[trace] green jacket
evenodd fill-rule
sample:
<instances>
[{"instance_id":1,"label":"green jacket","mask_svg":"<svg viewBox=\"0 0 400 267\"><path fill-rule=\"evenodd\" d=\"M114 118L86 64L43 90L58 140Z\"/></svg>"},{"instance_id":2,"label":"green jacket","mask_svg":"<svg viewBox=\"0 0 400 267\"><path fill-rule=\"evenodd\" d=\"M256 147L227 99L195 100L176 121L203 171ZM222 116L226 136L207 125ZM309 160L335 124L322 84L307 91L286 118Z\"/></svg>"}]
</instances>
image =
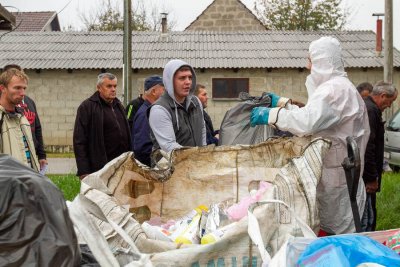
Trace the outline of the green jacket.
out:
<instances>
[{"instance_id":1,"label":"green jacket","mask_svg":"<svg viewBox=\"0 0 400 267\"><path fill-rule=\"evenodd\" d=\"M29 166L28 160L26 156L23 135L26 138L31 155L32 166L34 170L39 171L40 167L36 153L31 131L30 125L28 121L22 113L17 113L11 114L6 112L4 108L0 104L0 153L7 154Z\"/></svg>"}]
</instances>

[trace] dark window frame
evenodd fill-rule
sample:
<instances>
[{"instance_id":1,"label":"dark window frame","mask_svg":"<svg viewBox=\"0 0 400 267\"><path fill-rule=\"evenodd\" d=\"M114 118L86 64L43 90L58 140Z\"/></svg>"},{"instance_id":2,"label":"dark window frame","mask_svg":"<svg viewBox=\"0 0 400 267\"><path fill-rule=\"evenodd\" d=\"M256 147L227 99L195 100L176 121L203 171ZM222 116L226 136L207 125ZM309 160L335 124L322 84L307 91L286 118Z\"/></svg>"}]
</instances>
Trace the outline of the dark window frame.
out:
<instances>
[{"instance_id":1,"label":"dark window frame","mask_svg":"<svg viewBox=\"0 0 400 267\"><path fill-rule=\"evenodd\" d=\"M238 99L239 97L239 93L242 92L249 92L249 78L228 78L222 77L224 78L212 78L212 98L217 100L220 99ZM219 86L220 89L218 89Z\"/></svg>"}]
</instances>

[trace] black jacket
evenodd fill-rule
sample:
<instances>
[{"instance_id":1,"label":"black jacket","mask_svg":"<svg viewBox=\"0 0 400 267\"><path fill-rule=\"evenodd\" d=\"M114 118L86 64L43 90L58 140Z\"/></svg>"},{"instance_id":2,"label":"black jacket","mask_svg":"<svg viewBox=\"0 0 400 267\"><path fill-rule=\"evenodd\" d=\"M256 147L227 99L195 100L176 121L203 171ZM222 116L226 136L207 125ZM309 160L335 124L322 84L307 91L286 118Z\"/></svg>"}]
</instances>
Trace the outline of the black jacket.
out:
<instances>
[{"instance_id":1,"label":"black jacket","mask_svg":"<svg viewBox=\"0 0 400 267\"><path fill-rule=\"evenodd\" d=\"M130 101L126 107L126 114L129 125L129 129L131 129L133 133L133 123L135 115L141 106L144 102L144 98L143 100L142 95L141 93L137 98L133 99L131 102Z\"/></svg>"},{"instance_id":2,"label":"black jacket","mask_svg":"<svg viewBox=\"0 0 400 267\"><path fill-rule=\"evenodd\" d=\"M365 102L368 113L370 128L370 136L367 145L365 155L365 164L364 168L363 177L365 183L373 181L378 177L379 184L379 188L383 169L384 145L384 124L382 120L382 113L376 104L371 97L366 97Z\"/></svg>"},{"instance_id":3,"label":"black jacket","mask_svg":"<svg viewBox=\"0 0 400 267\"><path fill-rule=\"evenodd\" d=\"M100 169L113 158L107 158L107 154L105 142L116 142L116 140L104 140L103 109L103 105L101 101L99 93L95 92L91 97L87 99L79 106L76 117L73 138L73 143L78 172L78 176L92 173ZM116 103L116 107L115 112L119 112L122 116L124 120L124 125L121 126L121 131L125 131L123 136L127 136L125 151L119 151L122 153L127 151L131 148L130 137L130 133L125 115L125 111L121 103L118 99L115 99Z\"/></svg>"},{"instance_id":4,"label":"black jacket","mask_svg":"<svg viewBox=\"0 0 400 267\"><path fill-rule=\"evenodd\" d=\"M21 103L21 108L23 108L25 117L27 118L31 126L32 135L34 144L35 146L35 150L39 160L44 159L46 159L46 153L44 149L44 145L42 133L42 129L39 117L37 111L35 103L32 99L27 96L24 96L24 100L22 104Z\"/></svg>"},{"instance_id":5,"label":"black jacket","mask_svg":"<svg viewBox=\"0 0 400 267\"><path fill-rule=\"evenodd\" d=\"M203 111L205 124L206 126L206 135L207 145L213 144L218 145L218 141L220 141L215 136L217 133L214 129L212 121L210 117L206 111L204 109Z\"/></svg>"}]
</instances>

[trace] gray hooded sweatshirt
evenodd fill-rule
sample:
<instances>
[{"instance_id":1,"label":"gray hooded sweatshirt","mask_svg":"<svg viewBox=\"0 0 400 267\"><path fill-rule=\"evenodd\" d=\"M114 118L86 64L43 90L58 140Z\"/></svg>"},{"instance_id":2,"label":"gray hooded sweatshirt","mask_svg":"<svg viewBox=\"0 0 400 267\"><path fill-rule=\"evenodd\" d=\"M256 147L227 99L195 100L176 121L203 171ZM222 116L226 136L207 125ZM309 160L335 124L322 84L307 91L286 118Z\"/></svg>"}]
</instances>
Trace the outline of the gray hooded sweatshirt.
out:
<instances>
[{"instance_id":1,"label":"gray hooded sweatshirt","mask_svg":"<svg viewBox=\"0 0 400 267\"><path fill-rule=\"evenodd\" d=\"M183 146L202 146L206 145L206 130L204 121L202 105L197 97L193 95L196 84L196 75L193 68L187 63L181 60L171 60L166 65L163 72L163 81L166 91L150 108L149 115L149 123L153 134L155 138L153 141L153 151L160 148L164 151L168 152ZM173 84L174 75L178 69L183 66L189 66L193 76L190 91L184 102L181 104L176 101Z\"/></svg>"}]
</instances>

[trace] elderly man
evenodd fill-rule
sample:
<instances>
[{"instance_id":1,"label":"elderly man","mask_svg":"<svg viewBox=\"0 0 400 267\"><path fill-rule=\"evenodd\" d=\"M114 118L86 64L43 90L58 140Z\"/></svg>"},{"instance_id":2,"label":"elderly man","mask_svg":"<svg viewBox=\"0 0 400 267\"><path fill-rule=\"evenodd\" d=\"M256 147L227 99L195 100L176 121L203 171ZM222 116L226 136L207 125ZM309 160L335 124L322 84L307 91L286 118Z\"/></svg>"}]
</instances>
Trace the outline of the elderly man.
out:
<instances>
[{"instance_id":1,"label":"elderly man","mask_svg":"<svg viewBox=\"0 0 400 267\"><path fill-rule=\"evenodd\" d=\"M322 177L317 187L317 196L321 226L321 235L328 234L339 234L355 232L355 228L344 170L340 164L347 155L346 137L351 136L355 139L360 149L362 161L361 167L363 170L365 150L369 135L369 129L368 116L364 102L354 86L347 77L343 64L340 44L338 40L332 37L323 37L310 43L309 56L307 68L311 70L311 74L307 77L306 84L309 99L306 105L302 108L289 104L287 99L271 94L273 108L257 107L252 110L251 119L251 125L266 124L274 125L281 130L288 131L299 136L310 135L327 138L332 141L332 146L323 160ZM365 196L365 189L364 184L360 178L357 195L357 201L360 213L364 212Z\"/></svg>"},{"instance_id":2,"label":"elderly man","mask_svg":"<svg viewBox=\"0 0 400 267\"><path fill-rule=\"evenodd\" d=\"M206 145L206 130L203 115L202 105L197 97L193 95L195 89L196 79L196 75L193 68L187 63L181 60L171 60L166 65L163 72L163 82L167 91L150 107L149 116L149 123L155 138L153 142L154 146L153 150L159 149L168 152L183 146L202 146Z\"/></svg>"},{"instance_id":3,"label":"elderly man","mask_svg":"<svg viewBox=\"0 0 400 267\"><path fill-rule=\"evenodd\" d=\"M0 76L0 153L8 154L20 161L33 168L34 170L39 171L40 167L36 154L30 125L24 114L23 110L17 107L22 101L24 97L28 82L28 77L24 72L14 68L12 68L3 72Z\"/></svg>"},{"instance_id":4,"label":"elderly man","mask_svg":"<svg viewBox=\"0 0 400 267\"><path fill-rule=\"evenodd\" d=\"M102 73L98 75L97 86L97 91L80 105L78 109L74 128L73 141L74 149L78 171L77 175L82 179L89 174L101 169L104 165L116 157L125 152L130 151L131 146L129 126L125 116L125 111L120 101L116 98L117 86L117 80L116 76L110 73Z\"/></svg>"},{"instance_id":5,"label":"elderly man","mask_svg":"<svg viewBox=\"0 0 400 267\"><path fill-rule=\"evenodd\" d=\"M135 158L148 166L151 166L151 161L150 157L152 150L153 144L151 140L150 133L151 132L147 116L147 111L150 106L164 93L164 87L163 82L161 77L157 76L150 76L145 80L144 85L144 91L143 96L144 102L138 110L135 115L133 121L133 125L131 131L132 145L132 149L135 154Z\"/></svg>"},{"instance_id":6,"label":"elderly man","mask_svg":"<svg viewBox=\"0 0 400 267\"><path fill-rule=\"evenodd\" d=\"M382 120L382 113L386 108L390 107L397 97L398 93L396 88L391 84L380 81L373 88L369 96L364 99L367 108L370 128L370 134L365 155L365 163L363 175L367 196L367 200L362 221L362 227L364 231L374 231L376 226L376 219L377 215L376 206L376 192L379 192L381 179L383 171L384 143L384 123Z\"/></svg>"}]
</instances>

